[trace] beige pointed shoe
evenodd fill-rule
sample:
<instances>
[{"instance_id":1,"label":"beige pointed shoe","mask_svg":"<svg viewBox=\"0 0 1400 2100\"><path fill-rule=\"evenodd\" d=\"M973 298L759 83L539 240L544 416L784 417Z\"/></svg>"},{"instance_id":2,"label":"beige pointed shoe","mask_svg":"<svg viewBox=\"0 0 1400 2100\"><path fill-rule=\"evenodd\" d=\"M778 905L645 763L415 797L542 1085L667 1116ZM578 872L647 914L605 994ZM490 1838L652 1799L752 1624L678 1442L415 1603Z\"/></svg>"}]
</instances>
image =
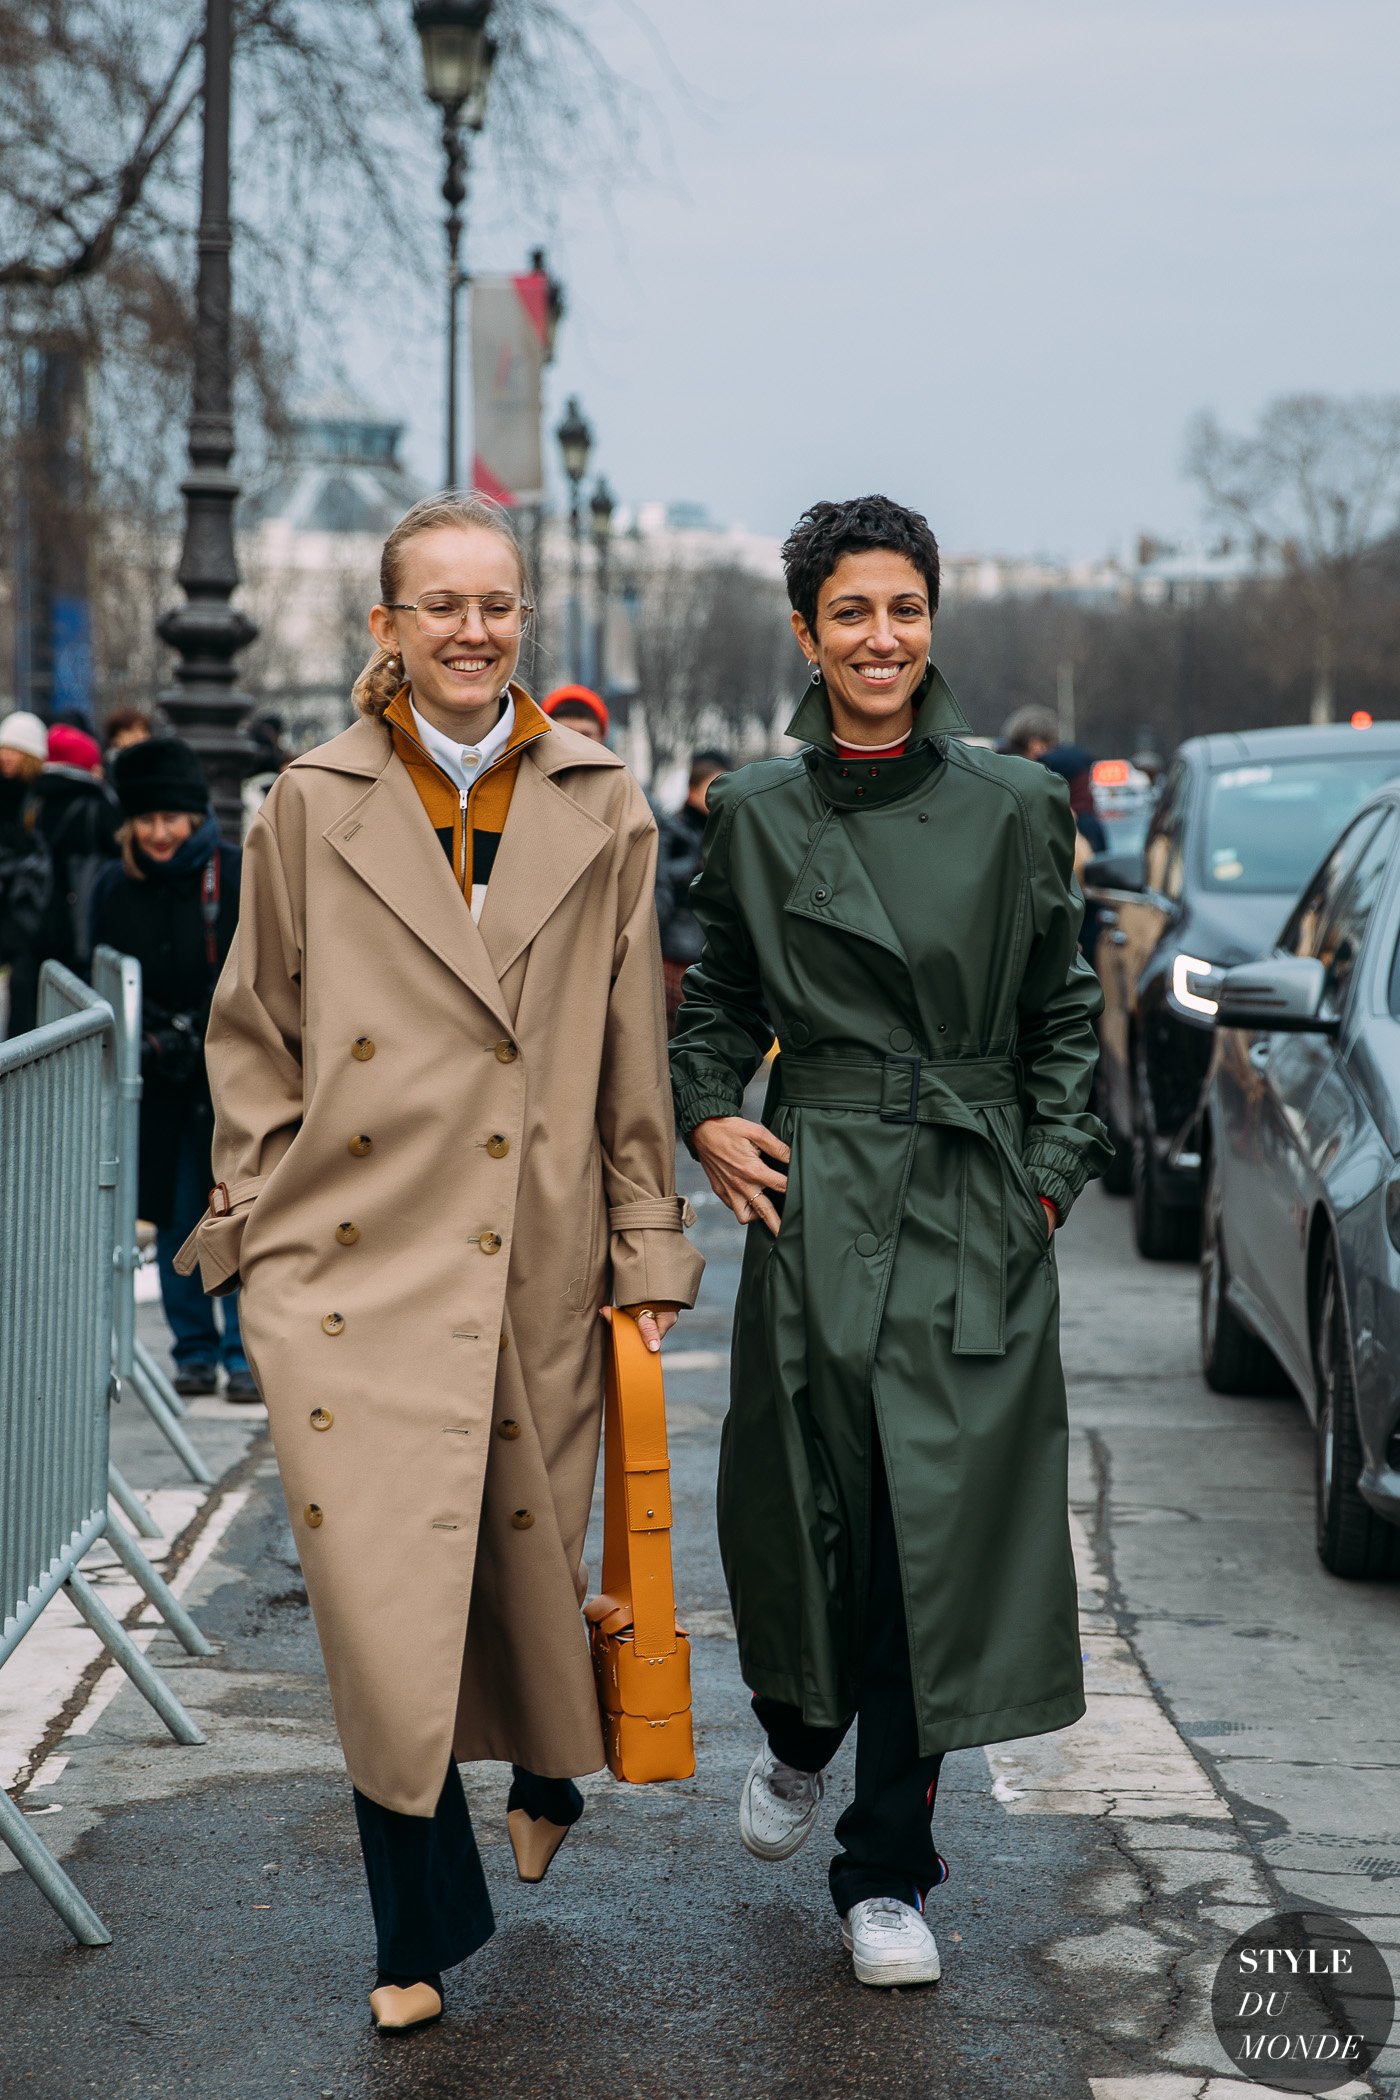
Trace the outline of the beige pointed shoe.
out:
<instances>
[{"instance_id":1,"label":"beige pointed shoe","mask_svg":"<svg viewBox=\"0 0 1400 2100\"><path fill-rule=\"evenodd\" d=\"M370 1994L369 2003L374 2025L382 2031L400 2031L441 2019L444 2001L433 1987L422 1981L409 1986L380 1985Z\"/></svg>"},{"instance_id":2,"label":"beige pointed shoe","mask_svg":"<svg viewBox=\"0 0 1400 2100\"><path fill-rule=\"evenodd\" d=\"M508 1833L516 1861L518 1874L522 1882L534 1884L542 1881L553 1859L573 1825L560 1825L545 1818L532 1818L523 1808L507 1811Z\"/></svg>"}]
</instances>

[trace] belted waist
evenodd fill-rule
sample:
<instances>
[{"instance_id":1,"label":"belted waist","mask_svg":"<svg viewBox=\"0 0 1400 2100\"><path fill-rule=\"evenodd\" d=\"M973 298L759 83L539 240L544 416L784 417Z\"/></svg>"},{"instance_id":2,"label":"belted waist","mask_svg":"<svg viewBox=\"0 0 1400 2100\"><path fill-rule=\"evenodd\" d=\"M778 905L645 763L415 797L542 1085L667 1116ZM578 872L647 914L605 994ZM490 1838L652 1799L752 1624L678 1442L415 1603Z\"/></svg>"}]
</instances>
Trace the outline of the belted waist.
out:
<instances>
[{"instance_id":1,"label":"belted waist","mask_svg":"<svg viewBox=\"0 0 1400 2100\"><path fill-rule=\"evenodd\" d=\"M869 1112L885 1123L938 1125L966 1132L969 1141L963 1147L953 1350L958 1355L1002 1355L1005 1351L1006 1297L1006 1180L1012 1172L999 1131L977 1111L1019 1105L1018 1069L1011 1057L932 1062L914 1054L859 1058L800 1058L783 1052L776 1068L783 1102L792 1106ZM899 1222L893 1218L890 1233L891 1258Z\"/></svg>"},{"instance_id":2,"label":"belted waist","mask_svg":"<svg viewBox=\"0 0 1400 2100\"><path fill-rule=\"evenodd\" d=\"M777 1068L783 1099L792 1105L873 1110L888 1122L942 1124L981 1130L982 1126L959 1112L989 1106L1015 1106L1019 1100L1017 1067L1013 1058L931 1061L911 1053L865 1058L803 1058L782 1053Z\"/></svg>"}]
</instances>

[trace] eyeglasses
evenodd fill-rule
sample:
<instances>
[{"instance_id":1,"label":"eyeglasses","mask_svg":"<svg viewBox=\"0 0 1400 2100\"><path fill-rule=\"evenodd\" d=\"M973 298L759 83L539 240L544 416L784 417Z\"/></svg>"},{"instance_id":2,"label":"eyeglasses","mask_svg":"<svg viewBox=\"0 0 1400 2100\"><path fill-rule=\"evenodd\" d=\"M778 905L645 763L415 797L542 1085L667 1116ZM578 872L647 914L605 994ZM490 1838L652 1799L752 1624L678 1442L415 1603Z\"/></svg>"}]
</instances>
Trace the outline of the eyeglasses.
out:
<instances>
[{"instance_id":1,"label":"eyeglasses","mask_svg":"<svg viewBox=\"0 0 1400 2100\"><path fill-rule=\"evenodd\" d=\"M427 594L414 602L388 604L387 609L413 611L420 632L431 639L453 636L461 626L471 606L476 604L487 632L501 638L509 638L521 632L533 610L528 601L505 593L465 594L443 592Z\"/></svg>"}]
</instances>

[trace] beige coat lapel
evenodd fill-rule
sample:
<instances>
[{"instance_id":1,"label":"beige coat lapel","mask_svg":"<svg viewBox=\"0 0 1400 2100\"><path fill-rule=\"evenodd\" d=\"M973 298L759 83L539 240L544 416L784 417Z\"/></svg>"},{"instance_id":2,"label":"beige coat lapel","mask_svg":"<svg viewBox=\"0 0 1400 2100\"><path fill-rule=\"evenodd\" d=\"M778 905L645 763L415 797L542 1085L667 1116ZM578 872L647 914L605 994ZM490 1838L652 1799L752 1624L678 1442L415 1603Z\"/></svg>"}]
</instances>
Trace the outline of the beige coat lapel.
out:
<instances>
[{"instance_id":1,"label":"beige coat lapel","mask_svg":"<svg viewBox=\"0 0 1400 2100\"><path fill-rule=\"evenodd\" d=\"M497 979L501 979L614 835L609 827L577 804L536 762L533 745L522 752L508 815L492 870L480 930Z\"/></svg>"},{"instance_id":2,"label":"beige coat lapel","mask_svg":"<svg viewBox=\"0 0 1400 2100\"><path fill-rule=\"evenodd\" d=\"M484 1005L507 1032L512 1026L488 949L456 883L437 836L431 827L407 770L397 758L393 756L371 789L322 835L339 856Z\"/></svg>"}]
</instances>

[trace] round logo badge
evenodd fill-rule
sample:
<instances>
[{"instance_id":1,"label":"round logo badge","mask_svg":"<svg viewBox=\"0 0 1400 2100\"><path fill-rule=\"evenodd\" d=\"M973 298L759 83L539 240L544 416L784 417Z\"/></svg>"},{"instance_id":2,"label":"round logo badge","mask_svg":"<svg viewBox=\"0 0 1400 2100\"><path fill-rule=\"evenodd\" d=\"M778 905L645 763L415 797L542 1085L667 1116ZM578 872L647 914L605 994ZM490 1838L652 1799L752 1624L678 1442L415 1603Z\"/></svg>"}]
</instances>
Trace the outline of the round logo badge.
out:
<instances>
[{"instance_id":1,"label":"round logo badge","mask_svg":"<svg viewBox=\"0 0 1400 2100\"><path fill-rule=\"evenodd\" d=\"M1220 2043L1240 2075L1279 2091L1313 2094L1330 2090L1365 2076L1390 2036L1396 1999L1388 1967L1378 1949L1359 1929L1336 1914L1294 1911L1266 1918L1237 1938L1219 1966L1212 1994L1213 2021Z\"/></svg>"}]
</instances>

